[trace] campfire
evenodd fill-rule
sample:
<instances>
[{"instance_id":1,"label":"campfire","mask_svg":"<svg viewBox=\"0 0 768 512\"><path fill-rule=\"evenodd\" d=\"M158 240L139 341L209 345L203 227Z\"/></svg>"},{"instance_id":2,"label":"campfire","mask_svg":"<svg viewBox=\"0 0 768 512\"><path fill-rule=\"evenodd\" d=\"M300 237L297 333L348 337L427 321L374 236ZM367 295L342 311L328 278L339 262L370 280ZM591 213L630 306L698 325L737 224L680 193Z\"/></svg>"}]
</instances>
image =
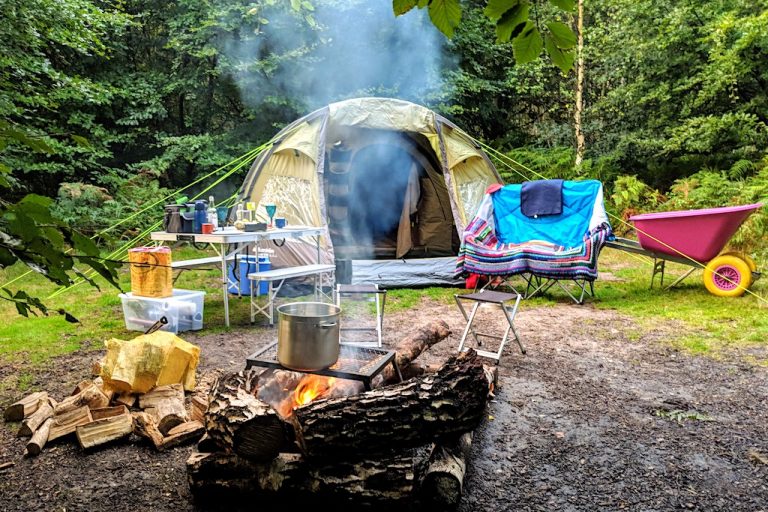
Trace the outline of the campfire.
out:
<instances>
[{"instance_id":1,"label":"campfire","mask_svg":"<svg viewBox=\"0 0 768 512\"><path fill-rule=\"evenodd\" d=\"M372 389L364 392L362 382L342 378L302 373L271 367L254 367L222 378L212 387L205 422L207 433L187 462L188 479L192 491L199 499L239 498L245 500L259 499L259 503L313 502L318 499L328 504L388 506L430 501L447 508L458 504L473 430L481 423L495 374L483 366L473 350L453 357L436 371L425 371L413 361L421 353L450 334L446 323L437 321L415 331L396 345L395 362L404 376L423 374L400 383L395 369L388 367L372 382Z\"/></svg>"}]
</instances>

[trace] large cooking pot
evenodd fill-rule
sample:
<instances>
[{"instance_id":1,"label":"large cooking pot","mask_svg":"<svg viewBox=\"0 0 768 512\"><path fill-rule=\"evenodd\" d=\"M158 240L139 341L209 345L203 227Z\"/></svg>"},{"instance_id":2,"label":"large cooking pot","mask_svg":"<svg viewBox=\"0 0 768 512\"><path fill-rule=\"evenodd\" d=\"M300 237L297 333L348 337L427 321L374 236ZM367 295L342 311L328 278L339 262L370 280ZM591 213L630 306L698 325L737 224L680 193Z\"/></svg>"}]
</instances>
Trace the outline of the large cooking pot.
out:
<instances>
[{"instance_id":1,"label":"large cooking pot","mask_svg":"<svg viewBox=\"0 0 768 512\"><path fill-rule=\"evenodd\" d=\"M332 365L337 361L339 354L339 318L341 310L337 305L315 302L298 302L282 305L277 308L279 317L278 324L278 360L282 366L295 370L308 371L314 371L326 368Z\"/></svg>"}]
</instances>

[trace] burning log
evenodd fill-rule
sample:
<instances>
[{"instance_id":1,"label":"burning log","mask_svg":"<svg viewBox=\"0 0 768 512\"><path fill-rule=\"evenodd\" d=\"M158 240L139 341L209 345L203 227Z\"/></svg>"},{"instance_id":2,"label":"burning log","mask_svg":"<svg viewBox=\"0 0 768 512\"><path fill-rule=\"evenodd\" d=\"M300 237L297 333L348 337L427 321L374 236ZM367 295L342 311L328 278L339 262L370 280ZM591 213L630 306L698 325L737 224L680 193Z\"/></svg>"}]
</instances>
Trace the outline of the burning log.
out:
<instances>
[{"instance_id":1,"label":"burning log","mask_svg":"<svg viewBox=\"0 0 768 512\"><path fill-rule=\"evenodd\" d=\"M378 389L357 395L316 401L294 410L294 422L297 427L297 441L306 455L313 458L334 457L356 457L388 451L393 445L405 448L418 446L436 440L449 438L476 429L483 417L490 386L486 372L476 353L470 350L452 358L437 372L396 385Z\"/></svg>"},{"instance_id":2,"label":"burning log","mask_svg":"<svg viewBox=\"0 0 768 512\"><path fill-rule=\"evenodd\" d=\"M292 437L292 426L281 417L275 409L255 396L259 373L248 370L220 378L213 388L209 401L209 406L205 416L205 424L209 438L221 451L234 452L247 459L267 461L274 458Z\"/></svg>"},{"instance_id":3,"label":"burning log","mask_svg":"<svg viewBox=\"0 0 768 512\"><path fill-rule=\"evenodd\" d=\"M349 461L330 459L318 462L307 461L301 454L282 453L270 462L258 463L239 457L235 454L213 453L193 453L187 461L188 480L194 496L209 499L225 498L258 499L261 504L273 501L283 504L300 502L316 503L320 500L327 504L389 505L406 502L414 497L418 488L419 478L429 458L430 452L428 446L367 460Z\"/></svg>"}]
</instances>

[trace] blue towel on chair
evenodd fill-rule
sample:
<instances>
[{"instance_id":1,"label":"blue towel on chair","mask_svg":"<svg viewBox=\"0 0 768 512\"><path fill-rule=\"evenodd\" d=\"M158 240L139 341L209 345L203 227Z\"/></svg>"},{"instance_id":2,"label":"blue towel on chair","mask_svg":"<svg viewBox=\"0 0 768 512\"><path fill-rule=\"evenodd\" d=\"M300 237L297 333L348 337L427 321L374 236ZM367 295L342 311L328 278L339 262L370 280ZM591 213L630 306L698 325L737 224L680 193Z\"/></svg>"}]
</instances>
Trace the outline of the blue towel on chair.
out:
<instances>
[{"instance_id":1,"label":"blue towel on chair","mask_svg":"<svg viewBox=\"0 0 768 512\"><path fill-rule=\"evenodd\" d=\"M522 185L520 202L521 212L528 217L534 217L550 215L561 215L563 206L562 193L563 179L553 179L551 180L540 180L525 182Z\"/></svg>"}]
</instances>

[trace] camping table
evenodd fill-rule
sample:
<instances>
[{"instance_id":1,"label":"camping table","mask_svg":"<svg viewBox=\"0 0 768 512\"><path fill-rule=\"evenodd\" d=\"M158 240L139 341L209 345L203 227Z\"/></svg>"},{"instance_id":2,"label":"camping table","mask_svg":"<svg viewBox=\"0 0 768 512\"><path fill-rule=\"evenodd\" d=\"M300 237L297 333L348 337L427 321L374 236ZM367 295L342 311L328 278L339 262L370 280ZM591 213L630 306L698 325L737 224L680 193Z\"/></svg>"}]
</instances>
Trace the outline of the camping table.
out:
<instances>
[{"instance_id":1,"label":"camping table","mask_svg":"<svg viewBox=\"0 0 768 512\"><path fill-rule=\"evenodd\" d=\"M234 229L230 227L218 230L210 234L151 232L151 239L160 242L186 241L200 243L207 243L213 246L221 263L225 326L229 327L230 323L229 318L228 290L229 284L227 269L227 261L253 244L255 248L256 261L258 261L259 251L258 243L267 240L292 239L307 237L315 237L317 248L317 262L320 263L320 236L324 233L325 227L293 226L280 229L276 228L265 231L247 232Z\"/></svg>"}]
</instances>

